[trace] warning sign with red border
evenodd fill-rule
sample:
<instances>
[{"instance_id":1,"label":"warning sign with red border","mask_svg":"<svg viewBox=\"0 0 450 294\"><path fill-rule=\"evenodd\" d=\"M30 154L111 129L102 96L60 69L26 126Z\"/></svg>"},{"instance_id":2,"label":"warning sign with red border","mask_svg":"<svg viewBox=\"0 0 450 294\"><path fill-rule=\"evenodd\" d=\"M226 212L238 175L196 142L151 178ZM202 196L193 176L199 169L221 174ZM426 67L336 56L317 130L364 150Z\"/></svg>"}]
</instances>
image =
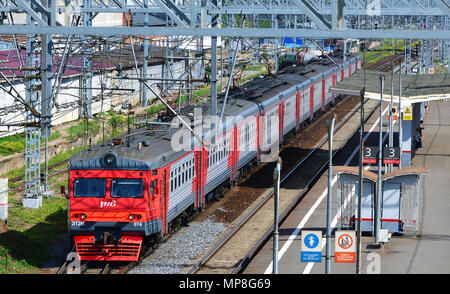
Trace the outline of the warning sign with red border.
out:
<instances>
[{"instance_id":1,"label":"warning sign with red border","mask_svg":"<svg viewBox=\"0 0 450 294\"><path fill-rule=\"evenodd\" d=\"M355 231L336 231L335 238L335 263L354 263L356 260L356 245L355 247L356 239L356 235Z\"/></svg>"}]
</instances>

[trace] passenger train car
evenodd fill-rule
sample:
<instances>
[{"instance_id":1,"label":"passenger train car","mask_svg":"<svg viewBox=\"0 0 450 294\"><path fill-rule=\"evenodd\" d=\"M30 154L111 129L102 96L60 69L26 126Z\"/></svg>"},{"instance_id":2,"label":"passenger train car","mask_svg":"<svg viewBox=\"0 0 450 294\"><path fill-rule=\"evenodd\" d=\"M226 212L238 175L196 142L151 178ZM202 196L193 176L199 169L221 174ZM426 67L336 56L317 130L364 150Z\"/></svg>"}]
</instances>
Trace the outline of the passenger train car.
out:
<instances>
[{"instance_id":1,"label":"passenger train car","mask_svg":"<svg viewBox=\"0 0 450 294\"><path fill-rule=\"evenodd\" d=\"M216 137L215 142L210 142L212 128L203 128L201 132L203 143L191 135L191 149L175 151L173 147L173 136L180 130L160 123L152 127L139 128L130 133L91 147L73 156L69 163L69 223L71 236L80 260L136 261L146 242L151 239L158 239L168 234L185 216L205 207L209 198L217 196L223 186L234 182L239 175L241 169L258 163L262 154L270 146L269 132L278 132L281 144L285 135L292 131L299 130L304 122L312 120L317 113L326 110L327 106L333 103L335 98L329 90L330 86L354 73L362 65L360 56L350 55L347 60L347 66L342 70L336 64L342 64L342 57L321 58L307 65L287 68L274 77L258 78L245 84L239 90L231 91L226 104L224 116L231 117L240 116L240 120L227 119L222 126L225 131ZM187 107L183 112L193 124L192 108ZM210 114L210 104L201 105L203 115ZM278 116L278 124L271 123L270 116ZM220 113L223 102L221 97L217 108Z\"/></svg>"}]
</instances>

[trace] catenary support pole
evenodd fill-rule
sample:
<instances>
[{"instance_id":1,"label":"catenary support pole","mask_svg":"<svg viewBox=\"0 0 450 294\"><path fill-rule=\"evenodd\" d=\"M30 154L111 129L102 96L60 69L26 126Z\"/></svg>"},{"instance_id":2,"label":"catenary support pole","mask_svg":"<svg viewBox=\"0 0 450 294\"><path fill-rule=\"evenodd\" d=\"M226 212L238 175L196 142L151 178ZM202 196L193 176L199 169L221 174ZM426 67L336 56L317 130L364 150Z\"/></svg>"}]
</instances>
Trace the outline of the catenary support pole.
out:
<instances>
[{"instance_id":1,"label":"catenary support pole","mask_svg":"<svg viewBox=\"0 0 450 294\"><path fill-rule=\"evenodd\" d=\"M393 147L393 111L392 113L393 105L394 85L393 80L394 73L393 68L393 64L391 64L391 96L389 108L389 147ZM393 165L389 163L387 172L391 172L393 168Z\"/></svg>"},{"instance_id":2,"label":"catenary support pole","mask_svg":"<svg viewBox=\"0 0 450 294\"><path fill-rule=\"evenodd\" d=\"M360 184L358 196L357 225L357 229L356 258L356 274L360 274L361 266L361 218L363 185L363 161L364 139L364 103L365 87L360 93L361 104L360 117L360 145L359 168L359 186Z\"/></svg>"},{"instance_id":3,"label":"catenary support pole","mask_svg":"<svg viewBox=\"0 0 450 294\"><path fill-rule=\"evenodd\" d=\"M332 230L331 225L331 210L332 188L332 155L333 151L332 146L334 127L336 118L336 114L332 120L331 125L327 119L328 130L329 152L329 156L328 179L328 187L327 210L327 222L326 245L326 268L325 273L330 275L331 271L331 263L330 258L331 252L330 254L331 248L331 234Z\"/></svg>"},{"instance_id":4,"label":"catenary support pole","mask_svg":"<svg viewBox=\"0 0 450 294\"><path fill-rule=\"evenodd\" d=\"M381 219L381 205L383 197L382 184L382 151L383 145L382 147L383 141L383 118L382 120L383 112L383 99L384 83L385 79L384 75L380 75L380 107L379 105L380 110L379 131L379 139L378 162L378 171L377 186L376 195L375 230L375 241L378 245L380 239Z\"/></svg>"},{"instance_id":5,"label":"catenary support pole","mask_svg":"<svg viewBox=\"0 0 450 294\"><path fill-rule=\"evenodd\" d=\"M217 112L217 36L212 36L211 39L211 78L210 76L211 84L211 115L215 118L212 124L213 136L211 141L214 145L216 137L216 126L220 123L216 120ZM212 15L212 27L216 27L217 23L217 15ZM212 3L217 6L217 0L212 0Z\"/></svg>"},{"instance_id":6,"label":"catenary support pole","mask_svg":"<svg viewBox=\"0 0 450 294\"><path fill-rule=\"evenodd\" d=\"M281 164L281 159L279 158L277 162L277 164L274 170L273 178L274 182L274 225L273 252L273 274L278 274L278 239L279 235L278 228L278 217L279 195L280 184Z\"/></svg>"},{"instance_id":7,"label":"catenary support pole","mask_svg":"<svg viewBox=\"0 0 450 294\"><path fill-rule=\"evenodd\" d=\"M403 132L402 128L403 122L402 101L401 102L402 91L402 77L401 70L400 68L399 75L399 98L398 115L399 124L398 122L399 133L399 139L400 155L400 159L399 168L401 171L402 167L402 160L403 154L402 156L403 148Z\"/></svg>"}]
</instances>

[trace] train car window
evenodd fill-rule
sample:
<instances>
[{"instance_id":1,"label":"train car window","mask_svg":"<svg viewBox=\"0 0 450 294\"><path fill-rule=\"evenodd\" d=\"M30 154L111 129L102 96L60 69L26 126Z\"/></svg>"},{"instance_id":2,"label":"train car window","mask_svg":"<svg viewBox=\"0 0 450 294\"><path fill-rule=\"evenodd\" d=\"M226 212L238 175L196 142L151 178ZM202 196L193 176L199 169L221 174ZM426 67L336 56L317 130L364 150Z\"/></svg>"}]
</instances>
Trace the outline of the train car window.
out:
<instances>
[{"instance_id":1,"label":"train car window","mask_svg":"<svg viewBox=\"0 0 450 294\"><path fill-rule=\"evenodd\" d=\"M76 179L74 182L74 197L105 197L106 195L106 180L104 179L95 179L79 178L81 179Z\"/></svg>"},{"instance_id":2,"label":"train car window","mask_svg":"<svg viewBox=\"0 0 450 294\"><path fill-rule=\"evenodd\" d=\"M134 198L142 198L144 195L144 186L143 179L113 179L111 182L111 197Z\"/></svg>"}]
</instances>

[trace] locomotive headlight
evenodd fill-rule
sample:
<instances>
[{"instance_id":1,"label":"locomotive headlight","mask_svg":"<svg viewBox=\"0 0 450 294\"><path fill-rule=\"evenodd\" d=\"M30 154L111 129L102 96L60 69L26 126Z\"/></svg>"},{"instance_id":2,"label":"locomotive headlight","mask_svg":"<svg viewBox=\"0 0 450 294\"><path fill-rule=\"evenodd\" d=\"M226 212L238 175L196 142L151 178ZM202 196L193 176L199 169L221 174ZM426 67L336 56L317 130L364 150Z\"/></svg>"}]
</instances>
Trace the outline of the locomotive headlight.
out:
<instances>
[{"instance_id":1,"label":"locomotive headlight","mask_svg":"<svg viewBox=\"0 0 450 294\"><path fill-rule=\"evenodd\" d=\"M86 214L82 213L84 214L81 214L80 218L81 220L85 220L87 218Z\"/></svg>"},{"instance_id":2,"label":"locomotive headlight","mask_svg":"<svg viewBox=\"0 0 450 294\"><path fill-rule=\"evenodd\" d=\"M134 214L130 214L129 217L130 222L131 221L135 219L135 215Z\"/></svg>"},{"instance_id":3,"label":"locomotive headlight","mask_svg":"<svg viewBox=\"0 0 450 294\"><path fill-rule=\"evenodd\" d=\"M104 165L108 167L112 167L116 165L117 159L116 155L113 153L108 153L103 156L103 160L102 160Z\"/></svg>"}]
</instances>

